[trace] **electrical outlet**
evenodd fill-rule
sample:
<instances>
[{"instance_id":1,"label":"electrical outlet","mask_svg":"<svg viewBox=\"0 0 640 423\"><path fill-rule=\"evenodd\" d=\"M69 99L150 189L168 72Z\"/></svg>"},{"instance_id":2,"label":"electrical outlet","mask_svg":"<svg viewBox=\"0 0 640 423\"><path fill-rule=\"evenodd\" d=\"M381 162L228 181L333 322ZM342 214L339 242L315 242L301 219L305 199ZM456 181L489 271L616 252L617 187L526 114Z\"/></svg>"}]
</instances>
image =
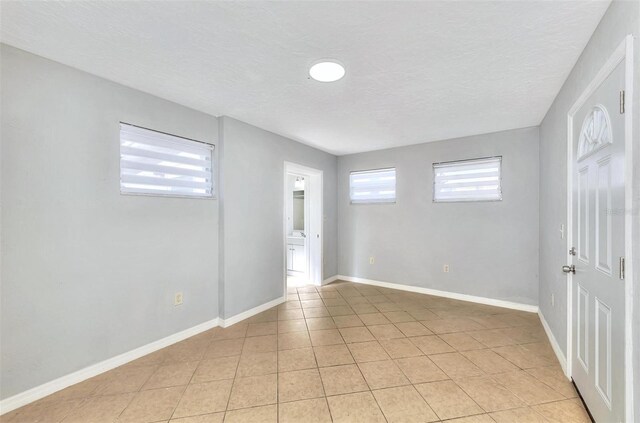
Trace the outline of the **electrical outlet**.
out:
<instances>
[{"instance_id":1,"label":"electrical outlet","mask_svg":"<svg viewBox=\"0 0 640 423\"><path fill-rule=\"evenodd\" d=\"M177 292L174 297L174 304L175 306L182 305L183 303L183 293L181 292Z\"/></svg>"},{"instance_id":2,"label":"electrical outlet","mask_svg":"<svg viewBox=\"0 0 640 423\"><path fill-rule=\"evenodd\" d=\"M555 304L555 298L554 294L551 294L551 304L554 308Z\"/></svg>"},{"instance_id":3,"label":"electrical outlet","mask_svg":"<svg viewBox=\"0 0 640 423\"><path fill-rule=\"evenodd\" d=\"M450 269L448 264L444 264L443 267L443 272L445 273L449 273L449 271Z\"/></svg>"},{"instance_id":4,"label":"electrical outlet","mask_svg":"<svg viewBox=\"0 0 640 423\"><path fill-rule=\"evenodd\" d=\"M369 256L369 264L372 265L375 263L375 259L372 255L370 258Z\"/></svg>"}]
</instances>

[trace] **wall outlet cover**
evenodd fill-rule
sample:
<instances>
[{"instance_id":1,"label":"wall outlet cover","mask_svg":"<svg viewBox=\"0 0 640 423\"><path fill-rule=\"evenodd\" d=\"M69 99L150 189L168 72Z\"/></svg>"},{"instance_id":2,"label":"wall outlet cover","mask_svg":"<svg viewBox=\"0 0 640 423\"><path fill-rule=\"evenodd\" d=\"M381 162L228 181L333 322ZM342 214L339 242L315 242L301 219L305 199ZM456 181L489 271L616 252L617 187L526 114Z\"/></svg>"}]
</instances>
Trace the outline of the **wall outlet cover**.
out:
<instances>
[{"instance_id":1,"label":"wall outlet cover","mask_svg":"<svg viewBox=\"0 0 640 423\"><path fill-rule=\"evenodd\" d=\"M449 273L449 271L450 269L448 264L444 264L446 265L443 265L443 272L445 273Z\"/></svg>"},{"instance_id":2,"label":"wall outlet cover","mask_svg":"<svg viewBox=\"0 0 640 423\"><path fill-rule=\"evenodd\" d=\"M183 303L183 293L181 292L177 292L174 297L174 305L182 305Z\"/></svg>"},{"instance_id":3,"label":"wall outlet cover","mask_svg":"<svg viewBox=\"0 0 640 423\"><path fill-rule=\"evenodd\" d=\"M375 259L374 257L370 257L369 260L369 264L371 264L371 265L375 263Z\"/></svg>"}]
</instances>

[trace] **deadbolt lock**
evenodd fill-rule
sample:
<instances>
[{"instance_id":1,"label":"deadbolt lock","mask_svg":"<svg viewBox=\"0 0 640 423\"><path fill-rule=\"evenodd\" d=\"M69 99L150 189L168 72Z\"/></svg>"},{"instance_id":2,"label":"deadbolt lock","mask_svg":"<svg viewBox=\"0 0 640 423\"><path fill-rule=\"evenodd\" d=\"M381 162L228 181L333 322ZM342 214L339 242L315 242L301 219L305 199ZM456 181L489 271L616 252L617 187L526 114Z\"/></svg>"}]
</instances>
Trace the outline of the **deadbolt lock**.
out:
<instances>
[{"instance_id":1,"label":"deadbolt lock","mask_svg":"<svg viewBox=\"0 0 640 423\"><path fill-rule=\"evenodd\" d=\"M573 247L569 250L569 254L573 256L577 255L576 254L576 249L577 248Z\"/></svg>"}]
</instances>

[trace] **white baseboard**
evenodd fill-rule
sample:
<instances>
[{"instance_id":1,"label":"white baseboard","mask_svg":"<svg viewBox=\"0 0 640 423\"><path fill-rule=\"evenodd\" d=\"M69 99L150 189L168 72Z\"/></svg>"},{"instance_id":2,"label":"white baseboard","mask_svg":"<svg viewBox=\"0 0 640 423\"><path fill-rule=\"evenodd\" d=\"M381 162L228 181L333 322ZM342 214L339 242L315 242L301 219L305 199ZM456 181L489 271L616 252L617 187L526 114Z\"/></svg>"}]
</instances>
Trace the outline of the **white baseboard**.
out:
<instances>
[{"instance_id":1,"label":"white baseboard","mask_svg":"<svg viewBox=\"0 0 640 423\"><path fill-rule=\"evenodd\" d=\"M211 320L145 345L61 377L0 401L0 415L4 414L68 387L110 370L195 335L215 327L219 325L219 319L217 318Z\"/></svg>"},{"instance_id":2,"label":"white baseboard","mask_svg":"<svg viewBox=\"0 0 640 423\"><path fill-rule=\"evenodd\" d=\"M541 311L538 311L538 314L541 321L542 325L549 340L553 350L563 370L565 375L570 379L569 374L567 367L567 361L566 357L562 351L544 316Z\"/></svg>"},{"instance_id":3,"label":"white baseboard","mask_svg":"<svg viewBox=\"0 0 640 423\"><path fill-rule=\"evenodd\" d=\"M335 275L322 281L321 286L323 286L335 281L339 279L339 275Z\"/></svg>"},{"instance_id":4,"label":"white baseboard","mask_svg":"<svg viewBox=\"0 0 640 423\"><path fill-rule=\"evenodd\" d=\"M464 294L457 293L407 285L399 284L368 279L341 275L337 275L334 280L341 280L358 283L418 293L477 303L499 307L529 312L538 313L538 306L501 300Z\"/></svg>"},{"instance_id":5,"label":"white baseboard","mask_svg":"<svg viewBox=\"0 0 640 423\"><path fill-rule=\"evenodd\" d=\"M283 296L273 300L231 317L226 319L220 319L220 325L225 328L269 309L285 302L287 297Z\"/></svg>"}]
</instances>

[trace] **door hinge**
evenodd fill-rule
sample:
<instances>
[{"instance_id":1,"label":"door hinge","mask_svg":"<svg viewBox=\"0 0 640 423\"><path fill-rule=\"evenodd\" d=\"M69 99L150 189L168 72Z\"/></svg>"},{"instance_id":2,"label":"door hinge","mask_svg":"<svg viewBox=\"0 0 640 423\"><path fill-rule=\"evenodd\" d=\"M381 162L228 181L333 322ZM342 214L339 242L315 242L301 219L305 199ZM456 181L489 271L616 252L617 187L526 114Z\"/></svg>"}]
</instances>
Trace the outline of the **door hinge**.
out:
<instances>
[{"instance_id":1,"label":"door hinge","mask_svg":"<svg viewBox=\"0 0 640 423\"><path fill-rule=\"evenodd\" d=\"M626 279L625 278L625 257L620 257L619 260L619 278L622 280Z\"/></svg>"},{"instance_id":2,"label":"door hinge","mask_svg":"<svg viewBox=\"0 0 640 423\"><path fill-rule=\"evenodd\" d=\"M619 98L620 104L620 114L624 114L625 112L625 91L621 89Z\"/></svg>"}]
</instances>

